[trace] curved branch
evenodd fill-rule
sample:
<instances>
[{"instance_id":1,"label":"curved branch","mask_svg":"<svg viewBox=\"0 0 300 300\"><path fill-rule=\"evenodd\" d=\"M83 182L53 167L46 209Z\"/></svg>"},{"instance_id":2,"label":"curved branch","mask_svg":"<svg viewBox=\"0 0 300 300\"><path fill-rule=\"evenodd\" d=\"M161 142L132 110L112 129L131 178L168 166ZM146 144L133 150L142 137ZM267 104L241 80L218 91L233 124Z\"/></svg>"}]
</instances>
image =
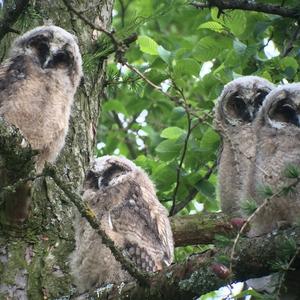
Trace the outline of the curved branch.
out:
<instances>
[{"instance_id":1,"label":"curved branch","mask_svg":"<svg viewBox=\"0 0 300 300\"><path fill-rule=\"evenodd\" d=\"M223 235L231 235L236 234L236 230L230 222L229 218L225 215L221 213L202 213L200 214L191 215L185 216L174 216L170 218L171 225L175 244L175 247L191 245L202 244L210 244L214 242L216 234Z\"/></svg>"},{"instance_id":2,"label":"curved branch","mask_svg":"<svg viewBox=\"0 0 300 300\"><path fill-rule=\"evenodd\" d=\"M284 241L288 241L288 237L292 236L297 244L300 245L300 227L250 239L245 238L240 240L237 256L233 268L234 274L230 274L228 268L218 262L218 257L230 255L230 247L217 252L213 250L197 255L193 255L183 262L175 264L160 272L153 275L150 280L150 287L144 288L133 282L116 286L110 285L97 290L95 293L91 294L89 299L133 299L137 300L142 299L174 299L172 300L192 299L199 296L228 284L228 281L244 281L251 278L264 276L273 272L272 265L272 261L279 260L286 261L286 253L282 246Z\"/></svg>"},{"instance_id":3,"label":"curved branch","mask_svg":"<svg viewBox=\"0 0 300 300\"><path fill-rule=\"evenodd\" d=\"M298 20L300 17L300 10L296 8L282 7L284 6L252 2L253 1L230 0L231 1L225 0L209 0L204 2L191 2L190 4L195 7L199 9L209 8L213 7L217 7L220 11L228 9L235 9L260 12L270 14L277 15Z\"/></svg>"}]
</instances>

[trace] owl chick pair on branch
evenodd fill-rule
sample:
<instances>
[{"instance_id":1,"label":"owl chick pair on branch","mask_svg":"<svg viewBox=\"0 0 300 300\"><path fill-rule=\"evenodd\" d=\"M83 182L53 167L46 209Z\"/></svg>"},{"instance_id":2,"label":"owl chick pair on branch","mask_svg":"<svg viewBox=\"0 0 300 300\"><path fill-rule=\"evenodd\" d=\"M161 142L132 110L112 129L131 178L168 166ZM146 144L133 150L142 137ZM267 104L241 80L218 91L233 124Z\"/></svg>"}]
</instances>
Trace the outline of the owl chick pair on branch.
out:
<instances>
[{"instance_id":1,"label":"owl chick pair on branch","mask_svg":"<svg viewBox=\"0 0 300 300\"><path fill-rule=\"evenodd\" d=\"M251 228L247 235L252 236L262 235L276 229L281 224L292 224L300 221L300 206L298 178L288 174L288 168L300 168L300 83L286 84L277 87L265 79L254 76L246 76L237 79L226 85L220 97L216 108L215 125L223 139L223 147L219 164L219 188L222 210L227 214L233 217L246 217L245 212L242 208L247 201L255 201L257 207L261 206L250 223ZM269 201L262 205L268 196Z\"/></svg>"},{"instance_id":2,"label":"owl chick pair on branch","mask_svg":"<svg viewBox=\"0 0 300 300\"><path fill-rule=\"evenodd\" d=\"M9 57L0 67L0 115L9 123L17 127L33 148L38 151L36 166L37 173L42 173L45 162L55 162L64 145L74 96L82 76L82 60L75 36L56 26L42 26L34 29L17 38L11 49ZM83 199L94 211L103 229L110 238L135 264L141 271L154 272L171 263L173 259L174 244L171 229L166 210L156 197L155 188L146 173L129 160L112 156L107 156L95 160L85 179ZM71 271L79 291L84 291L103 284L120 282L132 279L115 258L109 248L103 244L100 237L84 218L78 214L74 221L76 245L75 250L70 259ZM30 201L30 184L26 182L8 197L0 209L9 215L9 221L21 223L28 217ZM4 177L8 174L0 170L0 188L5 187ZM13 183L19 179L12 176L6 183L10 181Z\"/></svg>"}]
</instances>

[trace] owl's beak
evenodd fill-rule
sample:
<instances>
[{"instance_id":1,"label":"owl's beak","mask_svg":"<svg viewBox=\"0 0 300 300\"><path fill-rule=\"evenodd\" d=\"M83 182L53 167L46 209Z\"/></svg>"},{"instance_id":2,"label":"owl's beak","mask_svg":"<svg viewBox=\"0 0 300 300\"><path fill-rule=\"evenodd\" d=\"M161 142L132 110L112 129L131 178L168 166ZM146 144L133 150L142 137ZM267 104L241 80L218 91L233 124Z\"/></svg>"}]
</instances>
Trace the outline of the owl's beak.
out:
<instances>
[{"instance_id":1,"label":"owl's beak","mask_svg":"<svg viewBox=\"0 0 300 300\"><path fill-rule=\"evenodd\" d=\"M58 50L54 52L53 53L53 54L48 57L45 62L43 68L56 68L54 67L65 65L63 66L68 66L68 67L73 65L74 60L71 54L66 50Z\"/></svg>"}]
</instances>

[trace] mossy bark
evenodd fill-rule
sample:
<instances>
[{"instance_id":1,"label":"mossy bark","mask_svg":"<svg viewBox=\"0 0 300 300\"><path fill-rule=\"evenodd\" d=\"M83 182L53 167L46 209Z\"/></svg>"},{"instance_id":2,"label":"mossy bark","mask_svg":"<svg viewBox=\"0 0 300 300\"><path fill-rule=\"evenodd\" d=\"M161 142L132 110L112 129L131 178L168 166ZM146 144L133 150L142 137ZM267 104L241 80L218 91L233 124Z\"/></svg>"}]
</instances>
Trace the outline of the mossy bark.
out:
<instances>
[{"instance_id":1,"label":"mossy bark","mask_svg":"<svg viewBox=\"0 0 300 300\"><path fill-rule=\"evenodd\" d=\"M31 200L30 214L26 221L20 226L1 226L0 231L0 299L58 299L67 295L71 295L74 291L69 273L68 258L74 247L74 235L72 223L73 212L74 208L50 177L40 177L33 182ZM73 106L69 130L65 146L57 161L56 166L62 179L70 183L76 191L80 191L84 176L91 160L100 109L105 63L100 61L91 73L85 74L85 82L81 86L77 93L75 102ZM41 0L43 1L32 1L27 13L24 17L28 21L17 23L16 28L22 32L39 25L43 25L43 19L52 20L53 24L60 26L77 35L82 53L86 53L91 45L94 33L92 29L67 10L62 1ZM103 27L110 27L113 0L100 0L82 1L72 1L72 5L79 11L85 11L85 15L91 20L100 19ZM40 17L30 19L33 11ZM4 38L10 40L14 39L11 33ZM4 40L3 46L8 42ZM19 163L16 159L15 164Z\"/></svg>"}]
</instances>

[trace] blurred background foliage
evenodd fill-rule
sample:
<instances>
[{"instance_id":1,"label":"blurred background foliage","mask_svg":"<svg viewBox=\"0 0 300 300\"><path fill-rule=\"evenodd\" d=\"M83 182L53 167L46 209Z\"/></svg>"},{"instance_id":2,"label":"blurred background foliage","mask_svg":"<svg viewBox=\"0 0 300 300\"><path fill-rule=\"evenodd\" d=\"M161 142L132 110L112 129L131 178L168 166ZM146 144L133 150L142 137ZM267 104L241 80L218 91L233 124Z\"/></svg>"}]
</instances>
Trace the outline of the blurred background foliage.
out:
<instances>
[{"instance_id":1,"label":"blurred background foliage","mask_svg":"<svg viewBox=\"0 0 300 300\"><path fill-rule=\"evenodd\" d=\"M216 166L220 150L220 138L213 128L213 109L218 96L226 83L242 75L256 75L264 77L276 84L299 81L298 76L300 51L299 28L295 20L257 12L234 10L222 12L215 8L198 10L185 0L116 0L113 15L113 28L118 39L123 39L136 32L138 36L137 41L130 45L125 56L129 64L135 66L149 79L163 90L169 97L151 86L135 73L115 61L113 56L109 57L107 71L106 90L97 132L97 155L115 154L127 156L147 171L155 183L160 201L174 214L191 214L201 211L219 211L219 200L217 194L217 177ZM95 65L94 60L104 55L108 48L110 40L102 36L99 40L99 49L96 53L85 55L85 67L88 71ZM207 247L188 247L177 249L175 258L180 259L191 253L201 251ZM294 7L300 6L297 0L291 1L274 0L272 1L252 1Z\"/></svg>"}]
</instances>

